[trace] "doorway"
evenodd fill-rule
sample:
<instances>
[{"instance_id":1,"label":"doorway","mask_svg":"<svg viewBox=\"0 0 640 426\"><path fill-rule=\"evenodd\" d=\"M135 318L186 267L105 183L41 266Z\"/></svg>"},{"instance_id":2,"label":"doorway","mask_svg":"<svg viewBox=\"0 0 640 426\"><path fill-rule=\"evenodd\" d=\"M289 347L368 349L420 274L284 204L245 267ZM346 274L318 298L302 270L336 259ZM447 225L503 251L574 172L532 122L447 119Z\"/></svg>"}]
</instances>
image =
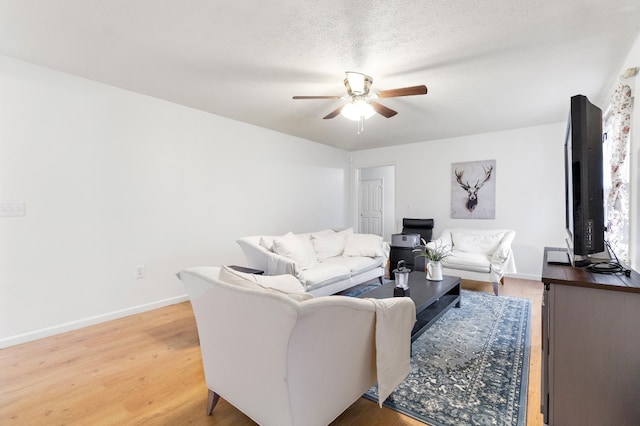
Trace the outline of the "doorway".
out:
<instances>
[{"instance_id":1,"label":"doorway","mask_svg":"<svg viewBox=\"0 0 640 426\"><path fill-rule=\"evenodd\" d=\"M358 169L358 232L374 234L382 236L384 240L391 241L391 234L395 232L395 165L384 166L366 167Z\"/></svg>"}]
</instances>

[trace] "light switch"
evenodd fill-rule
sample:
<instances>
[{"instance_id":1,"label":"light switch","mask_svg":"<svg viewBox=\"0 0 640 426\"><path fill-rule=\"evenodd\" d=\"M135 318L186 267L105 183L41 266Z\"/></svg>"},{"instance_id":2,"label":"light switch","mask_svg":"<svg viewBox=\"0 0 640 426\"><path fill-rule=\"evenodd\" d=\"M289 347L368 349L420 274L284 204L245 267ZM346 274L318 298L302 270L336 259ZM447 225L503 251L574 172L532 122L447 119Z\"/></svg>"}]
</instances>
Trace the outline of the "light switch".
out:
<instances>
[{"instance_id":1,"label":"light switch","mask_svg":"<svg viewBox=\"0 0 640 426\"><path fill-rule=\"evenodd\" d=\"M10 217L25 216L25 201L20 202L2 201L0 204L0 217Z\"/></svg>"}]
</instances>

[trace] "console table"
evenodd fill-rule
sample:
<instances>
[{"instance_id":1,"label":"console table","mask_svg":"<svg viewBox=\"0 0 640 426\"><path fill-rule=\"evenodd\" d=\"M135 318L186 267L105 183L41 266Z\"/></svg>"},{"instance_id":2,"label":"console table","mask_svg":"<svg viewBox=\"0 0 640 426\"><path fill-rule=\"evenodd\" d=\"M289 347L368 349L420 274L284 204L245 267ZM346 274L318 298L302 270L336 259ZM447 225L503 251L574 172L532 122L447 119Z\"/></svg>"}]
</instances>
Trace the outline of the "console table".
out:
<instances>
[{"instance_id":1,"label":"console table","mask_svg":"<svg viewBox=\"0 0 640 426\"><path fill-rule=\"evenodd\" d=\"M623 274L604 274L592 273L588 269L547 263L547 254L560 248L545 248L543 263L542 278L545 287L542 312L542 381L541 408L546 425L640 425L640 275L633 270L628 278Z\"/></svg>"}]
</instances>

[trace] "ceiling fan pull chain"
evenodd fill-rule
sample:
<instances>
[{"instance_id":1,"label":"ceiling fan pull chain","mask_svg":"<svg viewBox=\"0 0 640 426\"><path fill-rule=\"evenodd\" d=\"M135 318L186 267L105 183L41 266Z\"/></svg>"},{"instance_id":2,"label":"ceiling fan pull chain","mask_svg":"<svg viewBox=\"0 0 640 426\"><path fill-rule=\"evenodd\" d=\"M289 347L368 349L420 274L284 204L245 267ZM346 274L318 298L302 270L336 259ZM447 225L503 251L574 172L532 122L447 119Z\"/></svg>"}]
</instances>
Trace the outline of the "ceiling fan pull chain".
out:
<instances>
[{"instance_id":1,"label":"ceiling fan pull chain","mask_svg":"<svg viewBox=\"0 0 640 426\"><path fill-rule=\"evenodd\" d=\"M361 115L359 120L358 121L358 131L357 133L358 135L364 131L364 123L365 119L364 115Z\"/></svg>"}]
</instances>

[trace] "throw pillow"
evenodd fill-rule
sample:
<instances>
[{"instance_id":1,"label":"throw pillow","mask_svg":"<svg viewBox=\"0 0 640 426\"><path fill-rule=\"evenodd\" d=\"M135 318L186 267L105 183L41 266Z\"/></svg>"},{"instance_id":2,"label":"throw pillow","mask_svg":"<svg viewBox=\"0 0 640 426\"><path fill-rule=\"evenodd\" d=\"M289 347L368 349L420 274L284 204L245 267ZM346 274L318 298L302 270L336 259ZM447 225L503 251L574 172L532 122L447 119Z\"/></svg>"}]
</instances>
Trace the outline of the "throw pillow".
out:
<instances>
[{"instance_id":1,"label":"throw pillow","mask_svg":"<svg viewBox=\"0 0 640 426\"><path fill-rule=\"evenodd\" d=\"M331 235L335 234L335 231L331 229L324 229L326 230L317 231L310 234L312 235L310 235L312 239L315 238L324 236Z\"/></svg>"},{"instance_id":2,"label":"throw pillow","mask_svg":"<svg viewBox=\"0 0 640 426\"><path fill-rule=\"evenodd\" d=\"M240 272L226 266L223 266L220 270L218 278L219 280L229 284L236 285L241 287L245 287L257 289L261 288L256 282L255 280L250 277L254 274L251 274Z\"/></svg>"},{"instance_id":3,"label":"throw pillow","mask_svg":"<svg viewBox=\"0 0 640 426\"><path fill-rule=\"evenodd\" d=\"M268 251L272 252L273 250L273 244L274 240L273 237L260 237L259 244L261 246L267 250Z\"/></svg>"},{"instance_id":4,"label":"throw pillow","mask_svg":"<svg viewBox=\"0 0 640 426\"><path fill-rule=\"evenodd\" d=\"M380 236L372 234L346 234L346 241L343 256L379 257L384 256L384 252L382 248L382 244L383 238Z\"/></svg>"},{"instance_id":5,"label":"throw pillow","mask_svg":"<svg viewBox=\"0 0 640 426\"><path fill-rule=\"evenodd\" d=\"M282 274L284 275L270 276L252 274L240 272L226 266L220 268L219 279L224 282L242 287L258 289L284 294L299 302L313 298L313 295L306 293L301 283L292 275Z\"/></svg>"},{"instance_id":6,"label":"throw pillow","mask_svg":"<svg viewBox=\"0 0 640 426\"><path fill-rule=\"evenodd\" d=\"M273 250L275 253L293 260L298 266L302 270L308 269L316 263L315 253L308 237L299 237L289 231L285 236L274 239Z\"/></svg>"},{"instance_id":7,"label":"throw pillow","mask_svg":"<svg viewBox=\"0 0 640 426\"><path fill-rule=\"evenodd\" d=\"M262 275L253 275L255 281L259 286L280 291L289 294L304 294L306 293L304 288L300 281L292 275L286 274L281 275L276 275L272 276Z\"/></svg>"},{"instance_id":8,"label":"throw pillow","mask_svg":"<svg viewBox=\"0 0 640 426\"><path fill-rule=\"evenodd\" d=\"M497 249L504 236L504 233L479 234L471 234L463 232L452 232L452 238L453 248L460 251L472 253L479 253L490 254L494 253Z\"/></svg>"},{"instance_id":9,"label":"throw pillow","mask_svg":"<svg viewBox=\"0 0 640 426\"><path fill-rule=\"evenodd\" d=\"M340 233L335 233L332 235L328 235L313 237L311 240L318 260L322 260L333 257L340 256L343 254L345 245L346 234Z\"/></svg>"},{"instance_id":10,"label":"throw pillow","mask_svg":"<svg viewBox=\"0 0 640 426\"><path fill-rule=\"evenodd\" d=\"M353 229L352 227L342 230L337 232L337 233L344 234L353 234Z\"/></svg>"},{"instance_id":11,"label":"throw pillow","mask_svg":"<svg viewBox=\"0 0 640 426\"><path fill-rule=\"evenodd\" d=\"M297 294L299 293L290 293L286 295L288 296L288 297L299 302L303 302L303 301L311 299L315 296L309 293Z\"/></svg>"},{"instance_id":12,"label":"throw pillow","mask_svg":"<svg viewBox=\"0 0 640 426\"><path fill-rule=\"evenodd\" d=\"M316 255L311 240L310 234L303 234L301 235L297 235L297 237L300 241L302 245L304 251L304 255L307 259L307 263L309 264L309 267L314 265L317 261Z\"/></svg>"}]
</instances>

